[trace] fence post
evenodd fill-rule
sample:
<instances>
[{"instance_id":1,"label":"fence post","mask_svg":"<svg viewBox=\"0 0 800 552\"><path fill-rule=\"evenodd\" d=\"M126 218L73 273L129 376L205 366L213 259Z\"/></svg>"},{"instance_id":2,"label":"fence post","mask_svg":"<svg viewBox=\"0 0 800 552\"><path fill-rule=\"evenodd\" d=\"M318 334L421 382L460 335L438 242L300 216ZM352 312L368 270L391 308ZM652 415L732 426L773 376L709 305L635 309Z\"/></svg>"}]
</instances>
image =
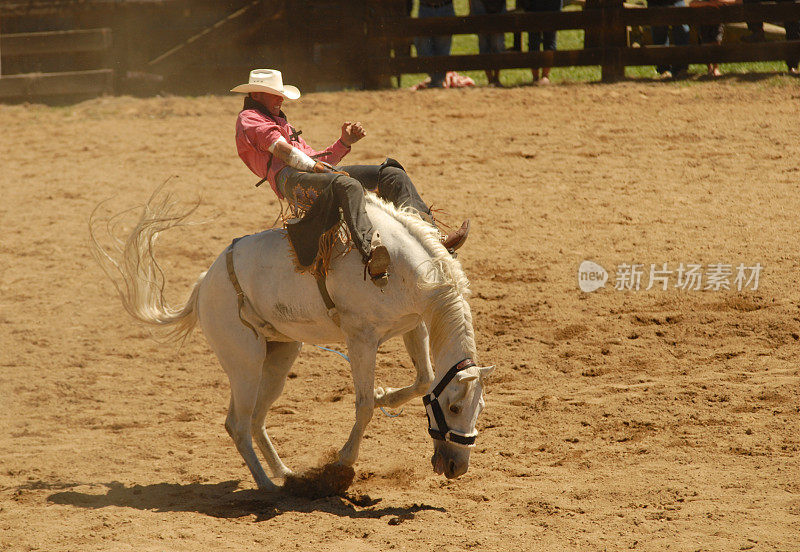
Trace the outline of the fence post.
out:
<instances>
[{"instance_id":1,"label":"fence post","mask_svg":"<svg viewBox=\"0 0 800 552\"><path fill-rule=\"evenodd\" d=\"M622 60L622 49L627 47L627 30L623 22L623 0L598 0L602 24L602 30L600 34L600 40L603 51L603 60L601 70L601 80L606 83L620 80L624 78L624 66Z\"/></svg>"},{"instance_id":2,"label":"fence post","mask_svg":"<svg viewBox=\"0 0 800 552\"><path fill-rule=\"evenodd\" d=\"M406 15L400 8L401 2L397 0L366 0L363 7L364 50L370 58L384 60L384 64L388 66L388 61L391 56L391 47L390 43L382 39L380 24L392 17L402 17ZM388 70L384 66L381 70L381 75L371 72L372 67L370 63L363 63L363 80L365 88L372 89L387 88L391 87L391 78L388 74ZM401 6L405 6L404 0Z\"/></svg>"},{"instance_id":3,"label":"fence post","mask_svg":"<svg viewBox=\"0 0 800 552\"><path fill-rule=\"evenodd\" d=\"M584 30L584 49L590 49L599 47L601 44L601 39L602 29L595 27ZM591 13L593 19L601 20L601 0L585 0L583 11Z\"/></svg>"}]
</instances>

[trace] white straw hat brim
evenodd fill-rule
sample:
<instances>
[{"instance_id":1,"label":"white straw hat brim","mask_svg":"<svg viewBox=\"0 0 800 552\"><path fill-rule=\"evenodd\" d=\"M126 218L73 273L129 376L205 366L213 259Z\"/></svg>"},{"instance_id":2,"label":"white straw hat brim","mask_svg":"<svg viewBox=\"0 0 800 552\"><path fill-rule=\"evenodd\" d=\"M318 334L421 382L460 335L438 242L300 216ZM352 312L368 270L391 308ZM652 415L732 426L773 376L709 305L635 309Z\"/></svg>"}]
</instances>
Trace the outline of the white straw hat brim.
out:
<instances>
[{"instance_id":1,"label":"white straw hat brim","mask_svg":"<svg viewBox=\"0 0 800 552\"><path fill-rule=\"evenodd\" d=\"M251 84L244 84L234 87L231 92L241 93L260 92L265 92L282 96L287 99L294 100L299 98L301 94L297 87L290 85L284 85L282 90L278 90L264 84L256 83Z\"/></svg>"}]
</instances>

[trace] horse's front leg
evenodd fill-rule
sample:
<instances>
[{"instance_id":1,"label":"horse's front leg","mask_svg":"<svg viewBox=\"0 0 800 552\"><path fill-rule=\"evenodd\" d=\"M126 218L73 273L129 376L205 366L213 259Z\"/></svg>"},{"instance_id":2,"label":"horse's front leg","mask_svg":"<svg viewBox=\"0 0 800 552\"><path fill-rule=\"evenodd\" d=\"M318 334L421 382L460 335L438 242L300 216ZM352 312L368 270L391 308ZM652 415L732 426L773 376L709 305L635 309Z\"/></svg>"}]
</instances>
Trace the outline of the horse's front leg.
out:
<instances>
[{"instance_id":1,"label":"horse's front leg","mask_svg":"<svg viewBox=\"0 0 800 552\"><path fill-rule=\"evenodd\" d=\"M375 406L394 408L416 397L424 395L430 387L434 378L434 373L429 354L429 334L426 326L422 321L417 327L403 335L404 342L413 364L417 371L416 380L413 384L402 388L381 387L375 388Z\"/></svg>"},{"instance_id":2,"label":"horse's front leg","mask_svg":"<svg viewBox=\"0 0 800 552\"><path fill-rule=\"evenodd\" d=\"M354 465L358 457L360 445L367 426L373 414L374 404L374 375L377 350L377 340L369 340L360 336L355 338L348 338L347 343L355 392L355 423L347 441L339 453L339 463L348 466Z\"/></svg>"}]
</instances>

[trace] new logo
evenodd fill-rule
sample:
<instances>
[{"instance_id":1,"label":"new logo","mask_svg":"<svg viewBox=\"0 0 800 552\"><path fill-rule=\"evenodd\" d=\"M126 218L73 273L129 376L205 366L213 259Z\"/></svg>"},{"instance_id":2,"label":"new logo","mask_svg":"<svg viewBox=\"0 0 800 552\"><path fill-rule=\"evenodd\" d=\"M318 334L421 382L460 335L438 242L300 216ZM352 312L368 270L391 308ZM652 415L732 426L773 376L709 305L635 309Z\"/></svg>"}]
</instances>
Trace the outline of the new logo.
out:
<instances>
[{"instance_id":1,"label":"new logo","mask_svg":"<svg viewBox=\"0 0 800 552\"><path fill-rule=\"evenodd\" d=\"M608 279L608 273L603 267L591 261L585 260L580 265L578 271L578 284L581 291L588 293L596 290L604 286Z\"/></svg>"}]
</instances>

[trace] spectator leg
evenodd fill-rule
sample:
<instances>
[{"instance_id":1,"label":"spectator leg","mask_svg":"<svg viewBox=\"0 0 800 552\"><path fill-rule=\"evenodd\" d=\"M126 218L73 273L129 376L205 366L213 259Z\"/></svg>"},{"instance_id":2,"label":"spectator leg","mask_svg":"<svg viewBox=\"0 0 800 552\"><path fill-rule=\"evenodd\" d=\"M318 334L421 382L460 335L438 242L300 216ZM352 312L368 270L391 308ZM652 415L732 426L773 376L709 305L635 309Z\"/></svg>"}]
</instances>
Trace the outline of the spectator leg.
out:
<instances>
[{"instance_id":1,"label":"spectator leg","mask_svg":"<svg viewBox=\"0 0 800 552\"><path fill-rule=\"evenodd\" d=\"M557 32L555 31L543 32L543 51L556 51L557 47ZM542 78L549 82L549 76L551 68L548 66L542 67Z\"/></svg>"},{"instance_id":2,"label":"spectator leg","mask_svg":"<svg viewBox=\"0 0 800 552\"><path fill-rule=\"evenodd\" d=\"M543 41L543 32L529 31L528 36L528 52L539 52L541 48ZM537 66L532 68L532 75L534 82L539 80L539 67Z\"/></svg>"},{"instance_id":3,"label":"spectator leg","mask_svg":"<svg viewBox=\"0 0 800 552\"><path fill-rule=\"evenodd\" d=\"M784 23L786 34L786 40L791 41L800 40L800 21L790 21ZM787 68L793 73L797 73L800 60L797 55L786 58Z\"/></svg>"},{"instance_id":4,"label":"spectator leg","mask_svg":"<svg viewBox=\"0 0 800 552\"><path fill-rule=\"evenodd\" d=\"M689 44L690 34L689 26L686 24L673 26L671 29L671 43L675 46L685 46ZM673 76L688 70L688 64L677 64L672 66ZM683 2L679 2L680 7L684 7Z\"/></svg>"},{"instance_id":5,"label":"spectator leg","mask_svg":"<svg viewBox=\"0 0 800 552\"><path fill-rule=\"evenodd\" d=\"M669 28L662 26L652 26L651 29L653 41L653 45L664 46L669 46ZM656 70L660 75L670 70L670 65L656 65Z\"/></svg>"},{"instance_id":6,"label":"spectator leg","mask_svg":"<svg viewBox=\"0 0 800 552\"><path fill-rule=\"evenodd\" d=\"M745 37L751 41L759 41L764 40L763 22L759 21L747 21L747 27L750 32L751 33L749 37ZM742 0L744 4L753 3L757 3L762 0Z\"/></svg>"},{"instance_id":7,"label":"spectator leg","mask_svg":"<svg viewBox=\"0 0 800 552\"><path fill-rule=\"evenodd\" d=\"M448 35L449 36L439 36L433 37L433 55L440 56L449 56L451 48L452 37ZM431 87L442 87L444 83L446 73L443 71L438 71L431 74Z\"/></svg>"},{"instance_id":8,"label":"spectator leg","mask_svg":"<svg viewBox=\"0 0 800 552\"><path fill-rule=\"evenodd\" d=\"M433 55L434 49L433 40L435 39L432 37L414 37L414 43L417 53L417 57L429 57Z\"/></svg>"},{"instance_id":9,"label":"spectator leg","mask_svg":"<svg viewBox=\"0 0 800 552\"><path fill-rule=\"evenodd\" d=\"M426 37L422 52L418 46L417 51L419 57L430 56L448 56L450 53L452 36L444 36ZM436 17L453 17L455 14L452 3L440 7L432 8L420 4L418 18ZM445 79L445 71L438 71L431 74L431 87L442 87Z\"/></svg>"}]
</instances>

